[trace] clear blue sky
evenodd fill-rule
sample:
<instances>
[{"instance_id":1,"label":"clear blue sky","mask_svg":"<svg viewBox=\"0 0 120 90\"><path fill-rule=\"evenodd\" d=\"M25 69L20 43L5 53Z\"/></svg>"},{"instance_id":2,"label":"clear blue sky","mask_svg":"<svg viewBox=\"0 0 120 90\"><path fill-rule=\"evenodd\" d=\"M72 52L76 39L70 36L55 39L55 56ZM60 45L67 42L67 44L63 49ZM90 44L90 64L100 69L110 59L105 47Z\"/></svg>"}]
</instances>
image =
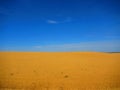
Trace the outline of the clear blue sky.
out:
<instances>
[{"instance_id":1,"label":"clear blue sky","mask_svg":"<svg viewBox=\"0 0 120 90\"><path fill-rule=\"evenodd\" d=\"M0 50L3 51L120 51L120 1L118 0L0 0Z\"/></svg>"}]
</instances>

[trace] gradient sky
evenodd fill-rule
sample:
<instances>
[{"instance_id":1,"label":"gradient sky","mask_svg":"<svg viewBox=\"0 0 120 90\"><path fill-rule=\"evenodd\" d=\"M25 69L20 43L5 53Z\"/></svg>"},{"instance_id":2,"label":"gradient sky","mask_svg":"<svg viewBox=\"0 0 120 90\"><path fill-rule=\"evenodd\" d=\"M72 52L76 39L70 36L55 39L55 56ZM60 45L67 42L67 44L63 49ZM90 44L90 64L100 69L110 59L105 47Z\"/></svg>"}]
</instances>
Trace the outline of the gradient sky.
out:
<instances>
[{"instance_id":1,"label":"gradient sky","mask_svg":"<svg viewBox=\"0 0 120 90\"><path fill-rule=\"evenodd\" d=\"M1 42L0 46L0 50L3 51L107 51L120 51L120 1L118 0L0 0L0 42Z\"/></svg>"}]
</instances>

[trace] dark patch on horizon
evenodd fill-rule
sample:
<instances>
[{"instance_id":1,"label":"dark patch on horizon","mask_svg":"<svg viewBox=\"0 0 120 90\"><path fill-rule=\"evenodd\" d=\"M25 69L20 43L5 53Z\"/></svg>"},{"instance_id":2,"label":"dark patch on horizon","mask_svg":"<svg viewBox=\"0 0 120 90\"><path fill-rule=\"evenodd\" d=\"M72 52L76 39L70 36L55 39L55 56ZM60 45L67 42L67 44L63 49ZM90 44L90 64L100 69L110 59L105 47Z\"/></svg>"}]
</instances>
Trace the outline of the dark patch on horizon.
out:
<instances>
[{"instance_id":1,"label":"dark patch on horizon","mask_svg":"<svg viewBox=\"0 0 120 90\"><path fill-rule=\"evenodd\" d=\"M64 78L68 78L70 76L66 75L65 74Z\"/></svg>"},{"instance_id":2,"label":"dark patch on horizon","mask_svg":"<svg viewBox=\"0 0 120 90\"><path fill-rule=\"evenodd\" d=\"M10 73L11 76L15 75L13 74L15 73Z\"/></svg>"}]
</instances>

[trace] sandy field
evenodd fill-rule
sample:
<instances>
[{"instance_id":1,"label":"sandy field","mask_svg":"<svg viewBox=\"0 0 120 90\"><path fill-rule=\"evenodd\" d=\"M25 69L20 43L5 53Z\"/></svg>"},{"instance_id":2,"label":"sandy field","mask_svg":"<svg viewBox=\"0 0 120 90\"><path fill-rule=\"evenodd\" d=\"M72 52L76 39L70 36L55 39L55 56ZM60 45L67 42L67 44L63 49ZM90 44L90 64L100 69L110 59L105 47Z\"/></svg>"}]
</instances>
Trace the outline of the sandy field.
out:
<instances>
[{"instance_id":1,"label":"sandy field","mask_svg":"<svg viewBox=\"0 0 120 90\"><path fill-rule=\"evenodd\" d=\"M120 90L120 53L108 53L88 52L0 52L0 90Z\"/></svg>"}]
</instances>

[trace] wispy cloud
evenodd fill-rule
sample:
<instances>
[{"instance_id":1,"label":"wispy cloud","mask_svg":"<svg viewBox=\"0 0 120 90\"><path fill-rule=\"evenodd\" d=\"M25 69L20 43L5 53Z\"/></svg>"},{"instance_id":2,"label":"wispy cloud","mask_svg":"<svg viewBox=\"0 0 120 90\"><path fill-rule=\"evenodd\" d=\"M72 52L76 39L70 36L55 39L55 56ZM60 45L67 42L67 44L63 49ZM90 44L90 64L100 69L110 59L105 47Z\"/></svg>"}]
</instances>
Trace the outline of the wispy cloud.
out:
<instances>
[{"instance_id":1,"label":"wispy cloud","mask_svg":"<svg viewBox=\"0 0 120 90\"><path fill-rule=\"evenodd\" d=\"M47 20L47 23L53 24L57 24L58 22L54 20Z\"/></svg>"},{"instance_id":2,"label":"wispy cloud","mask_svg":"<svg viewBox=\"0 0 120 90\"><path fill-rule=\"evenodd\" d=\"M75 43L67 44L53 45L47 45L41 46L37 45L39 46L34 46L35 49L42 51L103 51L107 52L112 51L120 51L120 41L93 41L95 42L91 41L93 42L87 42Z\"/></svg>"},{"instance_id":3,"label":"wispy cloud","mask_svg":"<svg viewBox=\"0 0 120 90\"><path fill-rule=\"evenodd\" d=\"M48 23L51 24L57 24L64 23L71 22L72 18L71 20L71 17L67 17L66 19L62 21L49 19L45 21Z\"/></svg>"}]
</instances>

